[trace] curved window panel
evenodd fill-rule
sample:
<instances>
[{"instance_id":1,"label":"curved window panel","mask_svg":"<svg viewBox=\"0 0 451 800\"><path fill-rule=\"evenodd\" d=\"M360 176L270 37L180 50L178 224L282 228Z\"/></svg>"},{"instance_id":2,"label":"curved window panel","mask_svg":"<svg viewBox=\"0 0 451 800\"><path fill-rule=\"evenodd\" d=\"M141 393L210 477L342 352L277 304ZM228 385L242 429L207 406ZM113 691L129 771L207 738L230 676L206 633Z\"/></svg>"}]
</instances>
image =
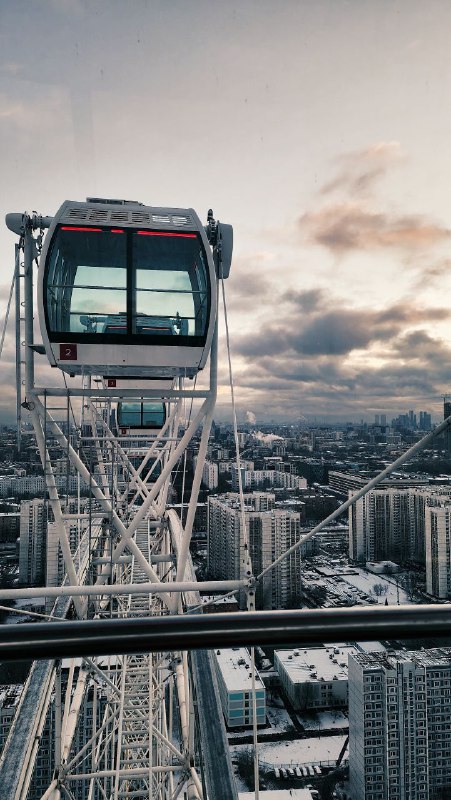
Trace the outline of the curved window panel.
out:
<instances>
[{"instance_id":1,"label":"curved window panel","mask_svg":"<svg viewBox=\"0 0 451 800\"><path fill-rule=\"evenodd\" d=\"M207 275L205 260L200 242L196 234L180 234L143 231L137 231L133 236L133 260L135 280L134 306L132 324L133 332L190 336L205 336L208 318Z\"/></svg>"},{"instance_id":2,"label":"curved window panel","mask_svg":"<svg viewBox=\"0 0 451 800\"><path fill-rule=\"evenodd\" d=\"M142 423L144 428L162 428L166 419L166 413L164 404L160 403L143 403L142 408Z\"/></svg>"},{"instance_id":3,"label":"curved window panel","mask_svg":"<svg viewBox=\"0 0 451 800\"><path fill-rule=\"evenodd\" d=\"M142 412L141 411L141 403L122 403L118 405L118 414L117 412L119 426L137 428L141 427Z\"/></svg>"},{"instance_id":4,"label":"curved window panel","mask_svg":"<svg viewBox=\"0 0 451 800\"><path fill-rule=\"evenodd\" d=\"M127 307L127 282L126 237L104 230L92 228L83 230L63 226L57 230L52 246L45 288L45 294L49 333L104 333L108 325L125 318ZM126 333L126 326L117 326L117 332Z\"/></svg>"}]
</instances>

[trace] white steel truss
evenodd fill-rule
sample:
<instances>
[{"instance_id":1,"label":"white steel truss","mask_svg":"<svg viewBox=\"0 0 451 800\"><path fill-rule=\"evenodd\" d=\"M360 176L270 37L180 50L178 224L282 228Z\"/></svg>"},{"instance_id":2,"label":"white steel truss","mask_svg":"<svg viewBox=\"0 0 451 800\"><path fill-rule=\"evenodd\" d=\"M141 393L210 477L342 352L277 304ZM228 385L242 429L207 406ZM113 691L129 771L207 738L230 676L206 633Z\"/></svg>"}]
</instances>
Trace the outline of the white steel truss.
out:
<instances>
[{"instance_id":1,"label":"white steel truss","mask_svg":"<svg viewBox=\"0 0 451 800\"><path fill-rule=\"evenodd\" d=\"M33 336L33 261L38 255L40 241L33 233L47 222L25 216L18 257L24 256L23 279L25 346L25 373L23 403L32 424L44 470L52 536L56 553L47 596L47 609L55 619L74 613L79 619L109 617L128 618L184 612L186 596L200 601L188 551L216 397L217 369L217 328L211 349L208 389L187 388L184 379L176 379L170 388L117 390L89 377L75 388L36 387L34 377L35 346ZM33 768L39 759L38 744L46 738L52 749L52 769L48 787L39 793L43 800L58 800L62 797L91 800L117 800L121 798L206 800L204 779L198 770L192 676L187 652L170 652L45 663L33 667L0 762L0 777L7 776L5 797L26 800L33 782ZM149 397L167 405L167 418L162 428L149 434L122 433L114 428L112 411L125 396L142 402ZM167 506L172 477L189 445L198 442L198 454L185 524ZM215 726L221 728L222 717L212 679L206 682L216 704ZM186 402L190 403L194 411L181 427ZM207 582L202 585L212 591L224 588L224 583ZM230 763L225 763L226 778L232 782ZM246 580L233 582L234 589L248 585Z\"/></svg>"}]
</instances>

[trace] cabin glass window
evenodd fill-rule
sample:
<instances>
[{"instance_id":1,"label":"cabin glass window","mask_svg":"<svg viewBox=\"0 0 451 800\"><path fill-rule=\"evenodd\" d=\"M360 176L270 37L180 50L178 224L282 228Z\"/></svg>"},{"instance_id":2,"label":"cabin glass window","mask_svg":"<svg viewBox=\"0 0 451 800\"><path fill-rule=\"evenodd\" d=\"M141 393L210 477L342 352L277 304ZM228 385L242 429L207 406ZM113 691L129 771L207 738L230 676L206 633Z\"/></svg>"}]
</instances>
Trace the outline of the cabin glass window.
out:
<instances>
[{"instance_id":1,"label":"cabin glass window","mask_svg":"<svg viewBox=\"0 0 451 800\"><path fill-rule=\"evenodd\" d=\"M49 334L55 337L59 335L86 336L86 341L102 334L114 342L117 335L132 337L162 336L166 338L165 344L178 344L173 337L192 338L206 338L209 309L209 287L208 266L201 238L195 233L179 233L175 232L68 226L61 225L53 237L44 280L44 293Z\"/></svg>"},{"instance_id":2,"label":"cabin glass window","mask_svg":"<svg viewBox=\"0 0 451 800\"><path fill-rule=\"evenodd\" d=\"M164 406L160 403L144 403L142 409L142 419L143 427L149 427L162 428L165 421L165 411Z\"/></svg>"},{"instance_id":3,"label":"cabin glass window","mask_svg":"<svg viewBox=\"0 0 451 800\"><path fill-rule=\"evenodd\" d=\"M206 265L200 241L195 234L176 234L144 231L135 233L133 237L133 256L135 287L133 294L132 333L192 336L203 336L206 332L208 306Z\"/></svg>"},{"instance_id":4,"label":"cabin glass window","mask_svg":"<svg viewBox=\"0 0 451 800\"><path fill-rule=\"evenodd\" d=\"M127 402L118 404L118 423L119 427L139 428L152 428L159 429L163 427L166 417L165 406L161 402L149 403L139 403Z\"/></svg>"},{"instance_id":5,"label":"cabin glass window","mask_svg":"<svg viewBox=\"0 0 451 800\"><path fill-rule=\"evenodd\" d=\"M134 428L138 428L141 427L141 403L131 403L121 404L118 411L118 420L119 426Z\"/></svg>"},{"instance_id":6,"label":"cabin glass window","mask_svg":"<svg viewBox=\"0 0 451 800\"><path fill-rule=\"evenodd\" d=\"M45 291L49 328L52 333L105 333L114 328L114 333L126 333L127 287L126 236L104 230L94 230L83 231L73 228L65 230L63 225L57 232L52 247Z\"/></svg>"}]
</instances>

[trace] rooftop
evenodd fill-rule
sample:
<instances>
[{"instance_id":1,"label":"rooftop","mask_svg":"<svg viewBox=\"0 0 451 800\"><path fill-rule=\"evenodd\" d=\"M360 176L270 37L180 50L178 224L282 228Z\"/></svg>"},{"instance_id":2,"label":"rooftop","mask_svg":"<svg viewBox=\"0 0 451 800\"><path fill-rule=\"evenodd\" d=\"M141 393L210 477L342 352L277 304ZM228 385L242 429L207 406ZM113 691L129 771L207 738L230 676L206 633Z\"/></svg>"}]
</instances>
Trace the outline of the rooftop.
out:
<instances>
[{"instance_id":1,"label":"rooftop","mask_svg":"<svg viewBox=\"0 0 451 800\"><path fill-rule=\"evenodd\" d=\"M216 650L216 657L226 686L228 691L240 690L245 691L252 691L251 664L251 657L249 651L245 648L231 648L231 649ZM255 683L257 689L264 688L264 685L257 671L256 674Z\"/></svg>"},{"instance_id":2,"label":"rooftop","mask_svg":"<svg viewBox=\"0 0 451 800\"><path fill-rule=\"evenodd\" d=\"M356 655L360 652L353 646L340 644L335 646L312 648L298 648L286 650L276 650L275 653L293 682L305 682L322 680L330 682L334 679L347 680L348 674L348 658L350 654Z\"/></svg>"},{"instance_id":3,"label":"rooftop","mask_svg":"<svg viewBox=\"0 0 451 800\"><path fill-rule=\"evenodd\" d=\"M381 667L391 670L395 669L398 663L403 663L410 662L420 667L444 667L449 670L451 667L451 648L447 648L443 647L418 651L401 650L382 653L380 652L360 653L353 655L356 661L363 666L377 668Z\"/></svg>"}]
</instances>

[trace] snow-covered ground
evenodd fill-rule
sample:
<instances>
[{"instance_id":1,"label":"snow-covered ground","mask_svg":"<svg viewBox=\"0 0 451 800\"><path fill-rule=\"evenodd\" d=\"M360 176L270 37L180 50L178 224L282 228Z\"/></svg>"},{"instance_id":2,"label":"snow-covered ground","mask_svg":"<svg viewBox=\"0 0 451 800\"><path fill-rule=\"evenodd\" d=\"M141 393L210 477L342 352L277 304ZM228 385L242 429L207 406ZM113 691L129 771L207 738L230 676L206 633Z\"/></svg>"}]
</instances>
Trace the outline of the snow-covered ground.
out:
<instances>
[{"instance_id":1,"label":"snow-covered ground","mask_svg":"<svg viewBox=\"0 0 451 800\"><path fill-rule=\"evenodd\" d=\"M395 577L388 578L384 575L377 575L358 569L356 574L350 574L340 575L343 581L363 592L374 596L373 588L375 584L381 584L387 587L387 593L382 595L378 599L379 603L384 604L386 598L390 606L398 603L398 592ZM399 604L407 604L411 603L405 591L399 586Z\"/></svg>"},{"instance_id":2,"label":"snow-covered ground","mask_svg":"<svg viewBox=\"0 0 451 800\"><path fill-rule=\"evenodd\" d=\"M318 764L330 765L335 764L346 739L344 735L317 737L285 742L268 742L259 744L258 750L259 760L262 765L266 764L269 768L275 766L281 767L304 766ZM232 761L237 762L241 753L246 752L248 745L232 745L230 749Z\"/></svg>"},{"instance_id":3,"label":"snow-covered ground","mask_svg":"<svg viewBox=\"0 0 451 800\"><path fill-rule=\"evenodd\" d=\"M336 710L332 710L330 711L320 711L306 715L296 714L299 720L305 730L317 731L319 732L328 730L349 728L348 718L343 712Z\"/></svg>"},{"instance_id":4,"label":"snow-covered ground","mask_svg":"<svg viewBox=\"0 0 451 800\"><path fill-rule=\"evenodd\" d=\"M271 733L279 732L294 731L295 727L288 713L285 708L280 708L269 705L268 704L266 710L267 718L271 725Z\"/></svg>"}]
</instances>

